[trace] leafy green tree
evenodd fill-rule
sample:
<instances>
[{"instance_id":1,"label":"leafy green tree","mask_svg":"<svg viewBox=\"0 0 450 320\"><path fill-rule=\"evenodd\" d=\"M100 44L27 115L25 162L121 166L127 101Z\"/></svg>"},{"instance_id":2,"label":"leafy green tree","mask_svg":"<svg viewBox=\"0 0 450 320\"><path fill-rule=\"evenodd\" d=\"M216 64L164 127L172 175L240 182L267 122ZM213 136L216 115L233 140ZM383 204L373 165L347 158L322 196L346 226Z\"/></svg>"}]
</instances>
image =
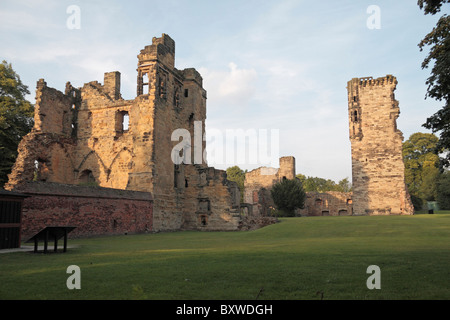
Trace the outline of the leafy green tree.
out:
<instances>
[{"instance_id":1,"label":"leafy green tree","mask_svg":"<svg viewBox=\"0 0 450 320\"><path fill-rule=\"evenodd\" d=\"M246 171L244 171L238 166L234 166L226 169L227 177L228 180L233 181L237 183L240 191L241 197L241 203L243 202L244 192L244 187L245 175Z\"/></svg>"},{"instance_id":2,"label":"leafy green tree","mask_svg":"<svg viewBox=\"0 0 450 320\"><path fill-rule=\"evenodd\" d=\"M10 172L17 156L17 147L23 136L27 134L31 129L33 125L33 119L34 109L32 104L25 99L25 95L30 93L27 86L22 83L18 74L13 70L12 66L5 61L0 64L0 186L3 186L7 181L7 176Z\"/></svg>"},{"instance_id":3,"label":"leafy green tree","mask_svg":"<svg viewBox=\"0 0 450 320\"><path fill-rule=\"evenodd\" d=\"M438 142L438 138L434 134L417 132L411 135L410 138L403 143L403 157L405 168L405 181L409 191L412 196L425 200L432 201L436 200L437 194L437 181L439 174L439 158L434 152ZM420 204L419 200L416 199L416 203Z\"/></svg>"},{"instance_id":4,"label":"leafy green tree","mask_svg":"<svg viewBox=\"0 0 450 320\"><path fill-rule=\"evenodd\" d=\"M435 152L438 153L444 150L450 150L450 126L448 125L450 121L450 25L450 16L443 14L431 32L427 34L423 40L418 45L421 51L427 46L429 46L429 52L422 64L422 69L428 68L432 63L431 76L425 81L428 86L427 93L425 98L430 97L443 102L442 108L433 115L427 119L423 126L431 130L435 133L440 132L440 137ZM450 0L418 0L419 7L424 10L424 15L429 14L434 15L441 11L442 4L450 3ZM447 152L445 156L441 159L443 167L450 165L450 152Z\"/></svg>"},{"instance_id":5,"label":"leafy green tree","mask_svg":"<svg viewBox=\"0 0 450 320\"><path fill-rule=\"evenodd\" d=\"M273 185L271 191L271 195L275 205L277 209L282 211L286 216L295 216L295 209L300 209L304 208L304 206L306 195L301 182L299 179L284 179L279 182Z\"/></svg>"},{"instance_id":6,"label":"leafy green tree","mask_svg":"<svg viewBox=\"0 0 450 320\"><path fill-rule=\"evenodd\" d=\"M308 191L305 189L305 184L307 177L305 175L301 174L297 174L296 177L302 184L304 189L306 190L304 191Z\"/></svg>"},{"instance_id":7,"label":"leafy green tree","mask_svg":"<svg viewBox=\"0 0 450 320\"><path fill-rule=\"evenodd\" d=\"M346 192L351 192L352 190L352 185L349 180L348 178L344 178L338 182L337 189L339 189L335 191Z\"/></svg>"},{"instance_id":8,"label":"leafy green tree","mask_svg":"<svg viewBox=\"0 0 450 320\"><path fill-rule=\"evenodd\" d=\"M323 178L315 177L307 177L304 183L306 183L304 185L305 191L310 192L323 192L330 191L332 190L334 186L334 182L330 180L327 180Z\"/></svg>"},{"instance_id":9,"label":"leafy green tree","mask_svg":"<svg viewBox=\"0 0 450 320\"><path fill-rule=\"evenodd\" d=\"M437 186L437 199L439 206L440 210L450 210L450 171L445 171L440 175Z\"/></svg>"},{"instance_id":10,"label":"leafy green tree","mask_svg":"<svg viewBox=\"0 0 450 320\"><path fill-rule=\"evenodd\" d=\"M296 176L302 183L306 192L322 192L333 191L346 192L350 192L352 188L348 178L343 179L336 184L333 180L316 177L307 177L302 174L297 174Z\"/></svg>"}]
</instances>

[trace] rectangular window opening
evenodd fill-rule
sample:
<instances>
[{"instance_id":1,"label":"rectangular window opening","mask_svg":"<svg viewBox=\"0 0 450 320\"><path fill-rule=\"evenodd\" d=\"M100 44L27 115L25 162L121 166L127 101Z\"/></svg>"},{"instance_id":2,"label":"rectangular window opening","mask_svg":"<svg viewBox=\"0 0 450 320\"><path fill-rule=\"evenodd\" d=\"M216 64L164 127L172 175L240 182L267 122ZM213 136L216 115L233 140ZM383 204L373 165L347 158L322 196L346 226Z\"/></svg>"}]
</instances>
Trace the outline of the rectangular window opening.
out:
<instances>
[{"instance_id":1,"label":"rectangular window opening","mask_svg":"<svg viewBox=\"0 0 450 320\"><path fill-rule=\"evenodd\" d=\"M123 115L122 126L122 130L123 132L127 132L129 129L129 117L128 113L124 113Z\"/></svg>"},{"instance_id":2,"label":"rectangular window opening","mask_svg":"<svg viewBox=\"0 0 450 320\"><path fill-rule=\"evenodd\" d=\"M148 73L144 73L142 76L142 94L149 94L149 78Z\"/></svg>"},{"instance_id":3,"label":"rectangular window opening","mask_svg":"<svg viewBox=\"0 0 450 320\"><path fill-rule=\"evenodd\" d=\"M119 110L116 113L116 117L115 122L116 120L115 127L116 135L120 135L129 131L130 123L129 115L127 111Z\"/></svg>"}]
</instances>

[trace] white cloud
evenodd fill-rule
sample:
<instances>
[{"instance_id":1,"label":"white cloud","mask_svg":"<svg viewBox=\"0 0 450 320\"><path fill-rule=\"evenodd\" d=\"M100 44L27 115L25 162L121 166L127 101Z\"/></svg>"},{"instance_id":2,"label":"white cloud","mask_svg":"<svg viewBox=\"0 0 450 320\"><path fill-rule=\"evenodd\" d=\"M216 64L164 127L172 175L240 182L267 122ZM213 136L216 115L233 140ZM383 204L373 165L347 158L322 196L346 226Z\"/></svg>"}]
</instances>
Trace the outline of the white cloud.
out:
<instances>
[{"instance_id":1,"label":"white cloud","mask_svg":"<svg viewBox=\"0 0 450 320\"><path fill-rule=\"evenodd\" d=\"M206 68L199 68L199 72L201 73L204 80L204 86L208 92L208 97L213 104L220 103L231 105L245 106L248 101L252 98L255 92L255 84L258 78L257 72L253 69L240 69L233 61L228 64L229 70L224 71L222 70L210 70Z\"/></svg>"}]
</instances>

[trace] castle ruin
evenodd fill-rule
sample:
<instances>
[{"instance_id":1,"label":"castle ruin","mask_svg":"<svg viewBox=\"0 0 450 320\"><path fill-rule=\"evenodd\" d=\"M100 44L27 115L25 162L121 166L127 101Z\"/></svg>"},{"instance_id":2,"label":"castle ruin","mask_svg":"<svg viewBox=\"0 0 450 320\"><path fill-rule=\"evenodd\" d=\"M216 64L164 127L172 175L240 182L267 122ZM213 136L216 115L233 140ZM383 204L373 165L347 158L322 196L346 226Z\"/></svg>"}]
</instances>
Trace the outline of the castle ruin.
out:
<instances>
[{"instance_id":1,"label":"castle ruin","mask_svg":"<svg viewBox=\"0 0 450 320\"><path fill-rule=\"evenodd\" d=\"M49 224L77 224L83 227L77 233L84 235L153 231L188 230L244 230L274 222L268 218L274 205L269 191L273 185L283 179L295 179L295 157L281 157L279 169L261 167L245 174L244 204L240 204L240 192L236 183L228 180L225 171L209 167L204 161L175 163L172 158L178 141L173 141L174 130L182 129L187 133L188 147L174 153L184 160L194 159L205 151L204 137L206 113L206 92L202 85L202 76L193 68L179 70L175 68L175 42L165 33L161 38L156 38L138 54L136 98L129 100L122 99L120 88L120 72L105 72L103 85L95 80L77 89L68 82L64 92L48 87L43 78L37 81L34 126L31 132L22 139L18 149L18 155L5 189L24 193L31 196L25 200L26 232L31 233ZM395 125L400 111L394 93L397 81L392 75L381 78L355 78L348 82L348 110L352 156L353 194L308 194L305 208L300 215L368 215L413 214L413 208L405 185L402 155L402 134ZM247 209L247 214L242 214L242 208Z\"/></svg>"},{"instance_id":2,"label":"castle ruin","mask_svg":"<svg viewBox=\"0 0 450 320\"><path fill-rule=\"evenodd\" d=\"M20 141L18 156L5 189L35 193L39 182L84 186L94 185L99 187L150 193L153 200L153 220L147 222L147 229L154 231L183 230L239 230L244 222L240 214L240 194L236 183L226 179L226 172L208 166L203 162L194 164L184 162L176 164L172 161L173 150L178 141L172 141L172 133L177 129L187 130L192 140L187 143L193 146L179 151L185 159L194 159L194 152L200 150L202 156L206 143L201 139L194 141L195 131L204 137L206 113L206 92L202 86L202 76L193 68L179 70L175 68L175 42L165 33L159 38L153 38L152 44L142 49L138 55L137 76L137 96L131 100L122 99L120 88L120 73L116 71L105 73L103 84L93 80L80 88L74 88L68 81L64 93L49 87L42 78L37 82L34 129ZM192 152L192 157L188 157L187 152Z\"/></svg>"},{"instance_id":3,"label":"castle ruin","mask_svg":"<svg viewBox=\"0 0 450 320\"><path fill-rule=\"evenodd\" d=\"M279 158L279 168L263 167L258 168L246 173L244 183L244 202L253 205L253 212L266 216L271 213L271 209L275 207L270 191L273 185L283 179L295 179L295 158L291 156L287 156Z\"/></svg>"},{"instance_id":4,"label":"castle ruin","mask_svg":"<svg viewBox=\"0 0 450 320\"><path fill-rule=\"evenodd\" d=\"M291 156L286 156L279 159L279 168L261 167L253 170L245 174L244 189L244 202L252 205L253 211L260 215L265 216L272 215L275 205L271 195L271 190L274 184L280 182L284 179L296 179L295 157ZM296 215L303 216L333 216L352 215L352 194L343 192L330 191L328 192L306 192L304 208L300 208L296 210Z\"/></svg>"},{"instance_id":5,"label":"castle ruin","mask_svg":"<svg viewBox=\"0 0 450 320\"><path fill-rule=\"evenodd\" d=\"M403 135L397 128L396 121L400 113L398 102L395 98L394 93L397 83L396 77L389 75L375 79L371 77L365 78L355 78L348 82L347 88L348 92L348 102L349 134L351 143L353 199L353 215L387 215L391 214L402 215L413 214L414 210L406 186L404 176L404 164L402 156L402 147Z\"/></svg>"}]
</instances>

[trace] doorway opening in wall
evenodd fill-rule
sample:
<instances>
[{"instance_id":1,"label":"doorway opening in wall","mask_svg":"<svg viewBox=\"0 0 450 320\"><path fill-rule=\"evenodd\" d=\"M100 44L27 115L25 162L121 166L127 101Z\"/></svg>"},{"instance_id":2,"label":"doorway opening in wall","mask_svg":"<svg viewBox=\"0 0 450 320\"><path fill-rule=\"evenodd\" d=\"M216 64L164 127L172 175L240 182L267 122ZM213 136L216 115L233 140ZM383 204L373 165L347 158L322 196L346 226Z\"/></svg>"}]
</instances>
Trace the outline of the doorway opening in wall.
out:
<instances>
[{"instance_id":1,"label":"doorway opening in wall","mask_svg":"<svg viewBox=\"0 0 450 320\"><path fill-rule=\"evenodd\" d=\"M82 171L79 177L79 184L84 185L97 185L92 171L87 169Z\"/></svg>"},{"instance_id":2,"label":"doorway opening in wall","mask_svg":"<svg viewBox=\"0 0 450 320\"><path fill-rule=\"evenodd\" d=\"M206 226L207 224L207 217L206 215L202 215L200 216L201 224L202 226Z\"/></svg>"}]
</instances>

